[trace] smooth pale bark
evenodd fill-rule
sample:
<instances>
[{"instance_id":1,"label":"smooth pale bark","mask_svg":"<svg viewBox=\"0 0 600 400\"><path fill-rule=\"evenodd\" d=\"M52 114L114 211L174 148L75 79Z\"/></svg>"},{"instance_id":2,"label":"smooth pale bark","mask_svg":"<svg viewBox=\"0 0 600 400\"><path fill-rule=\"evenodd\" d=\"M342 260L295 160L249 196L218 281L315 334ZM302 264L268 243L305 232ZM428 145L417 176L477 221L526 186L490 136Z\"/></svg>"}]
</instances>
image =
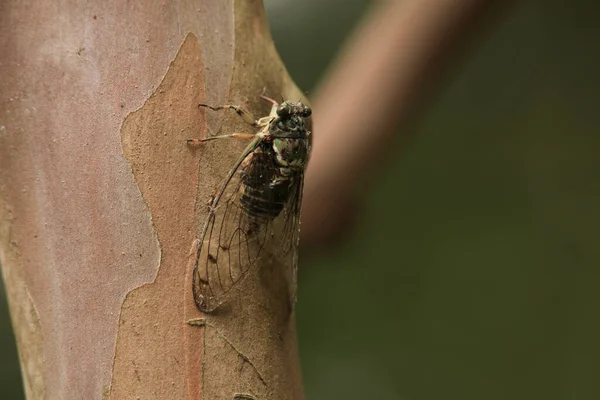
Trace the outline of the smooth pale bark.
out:
<instances>
[{"instance_id":1,"label":"smooth pale bark","mask_svg":"<svg viewBox=\"0 0 600 400\"><path fill-rule=\"evenodd\" d=\"M208 211L206 202L246 144L229 140L193 149L185 141L219 131L251 131L234 115L221 112L208 114L198 104L243 104L259 116L270 108L258 98L264 87L269 95L296 99L302 97L288 76L274 48L267 27L261 0L195 0L127 2L113 0L82 3L6 1L0 7L0 104L0 256L28 399L233 399L235 394L251 394L258 399L302 399L293 314L278 292L277 265L268 265L249 277L224 313L206 316L206 327L188 326L187 319L200 317L192 298L190 252Z\"/></svg>"}]
</instances>

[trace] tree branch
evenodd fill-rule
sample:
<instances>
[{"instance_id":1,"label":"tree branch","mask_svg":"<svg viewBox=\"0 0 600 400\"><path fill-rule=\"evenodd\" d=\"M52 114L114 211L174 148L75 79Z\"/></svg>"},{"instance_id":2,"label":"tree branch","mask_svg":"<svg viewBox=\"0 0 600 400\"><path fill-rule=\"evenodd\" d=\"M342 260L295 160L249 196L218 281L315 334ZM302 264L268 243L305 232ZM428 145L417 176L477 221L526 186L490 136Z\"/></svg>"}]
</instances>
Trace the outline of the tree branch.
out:
<instances>
[{"instance_id":1,"label":"tree branch","mask_svg":"<svg viewBox=\"0 0 600 400\"><path fill-rule=\"evenodd\" d=\"M509 2L482 0L391 0L377 3L354 34L339 58L321 84L314 100L314 119L317 132L307 173L303 211L302 238L303 246L320 246L338 240L354 217L358 189L363 187L374 165L387 155L390 144L399 134L408 139L411 133L406 130L399 131L398 126L405 127L434 85L440 82L459 52L478 34L478 29L503 7L507 7Z\"/></svg>"},{"instance_id":2,"label":"tree branch","mask_svg":"<svg viewBox=\"0 0 600 400\"><path fill-rule=\"evenodd\" d=\"M258 97L266 86L269 95L296 99L302 96L283 68L269 35L261 0L224 0L181 1L169 2L97 2L58 9L42 2L27 10L17 2L3 3L0 19L0 48L6 56L1 65L0 109L0 254L28 398L91 398L229 399L253 396L257 399L302 399L293 314L280 294L279 264L269 262L248 278L222 313L202 317L196 308L191 293L190 251L207 215L206 203L245 145L231 142L191 149L185 141L212 133L249 131L235 116L224 112L208 114L197 104L243 104L259 116L269 109ZM203 326L190 326L187 320L205 317Z\"/></svg>"}]
</instances>

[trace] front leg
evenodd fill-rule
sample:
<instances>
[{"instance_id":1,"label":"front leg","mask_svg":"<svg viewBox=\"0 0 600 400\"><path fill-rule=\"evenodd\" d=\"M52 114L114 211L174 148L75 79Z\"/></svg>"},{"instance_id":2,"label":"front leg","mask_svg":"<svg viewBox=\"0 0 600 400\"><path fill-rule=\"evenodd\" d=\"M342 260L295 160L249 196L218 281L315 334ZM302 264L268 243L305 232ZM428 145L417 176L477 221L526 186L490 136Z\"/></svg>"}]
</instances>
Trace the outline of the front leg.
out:
<instances>
[{"instance_id":1,"label":"front leg","mask_svg":"<svg viewBox=\"0 0 600 400\"><path fill-rule=\"evenodd\" d=\"M256 134L242 133L233 133L233 134L208 137L203 139L187 139L186 141L189 145L193 146L197 146L204 142L218 139L231 138L241 139L246 140L254 138Z\"/></svg>"},{"instance_id":2,"label":"front leg","mask_svg":"<svg viewBox=\"0 0 600 400\"><path fill-rule=\"evenodd\" d=\"M229 109L234 111L248 124L255 127L259 127L259 123L249 111L240 106L234 105L224 105L216 107L211 106L206 104L199 104L199 107L203 107L208 108L214 111L225 109Z\"/></svg>"}]
</instances>

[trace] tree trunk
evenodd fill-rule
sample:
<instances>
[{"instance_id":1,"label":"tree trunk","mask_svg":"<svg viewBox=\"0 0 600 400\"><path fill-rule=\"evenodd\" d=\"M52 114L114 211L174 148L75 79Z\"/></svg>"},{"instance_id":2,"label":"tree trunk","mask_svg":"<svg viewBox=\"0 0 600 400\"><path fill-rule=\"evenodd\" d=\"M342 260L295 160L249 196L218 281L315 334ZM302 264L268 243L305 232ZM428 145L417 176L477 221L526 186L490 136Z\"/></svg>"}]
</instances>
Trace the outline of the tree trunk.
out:
<instances>
[{"instance_id":1,"label":"tree trunk","mask_svg":"<svg viewBox=\"0 0 600 400\"><path fill-rule=\"evenodd\" d=\"M75 4L4 2L0 5L0 77L0 256L28 399L283 399L303 399L293 315L278 289L279 266L261 265L243 283L224 312L202 316L196 308L191 291L194 245L208 212L207 202L247 143L231 140L191 149L185 142L219 132L251 132L233 112L206 113L198 104L242 104L258 116L266 115L271 105L258 99L264 87L270 97L303 98L288 76L273 46L261 0L206 0L165 2L153 0L138 3L114 1ZM202 326L189 326L188 319L204 317Z\"/></svg>"}]
</instances>

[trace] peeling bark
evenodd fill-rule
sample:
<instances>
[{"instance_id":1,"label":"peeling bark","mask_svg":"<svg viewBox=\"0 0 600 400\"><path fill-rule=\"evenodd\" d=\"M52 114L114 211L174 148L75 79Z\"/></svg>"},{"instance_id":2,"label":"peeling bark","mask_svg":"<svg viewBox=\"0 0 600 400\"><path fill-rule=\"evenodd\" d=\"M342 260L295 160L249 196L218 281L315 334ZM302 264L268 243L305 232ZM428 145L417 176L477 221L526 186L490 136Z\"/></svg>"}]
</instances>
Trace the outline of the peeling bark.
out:
<instances>
[{"instance_id":1,"label":"peeling bark","mask_svg":"<svg viewBox=\"0 0 600 400\"><path fill-rule=\"evenodd\" d=\"M15 1L0 5L0 48L4 56L0 69L0 183L0 256L28 399L114 398L201 399L303 399L293 316L279 292L282 266L268 259L244 281L223 312L202 316L196 309L191 292L191 251L208 211L206 203L246 144L228 141L196 149L186 147L186 140L221 131L249 131L233 114L221 113L208 114L197 104L242 104L258 115L265 115L270 107L258 98L264 87L272 97L303 98L287 74L271 42L261 0L208 0L130 3L112 1L60 7L50 2L27 7ZM186 320L203 317L199 326L189 326Z\"/></svg>"}]
</instances>

